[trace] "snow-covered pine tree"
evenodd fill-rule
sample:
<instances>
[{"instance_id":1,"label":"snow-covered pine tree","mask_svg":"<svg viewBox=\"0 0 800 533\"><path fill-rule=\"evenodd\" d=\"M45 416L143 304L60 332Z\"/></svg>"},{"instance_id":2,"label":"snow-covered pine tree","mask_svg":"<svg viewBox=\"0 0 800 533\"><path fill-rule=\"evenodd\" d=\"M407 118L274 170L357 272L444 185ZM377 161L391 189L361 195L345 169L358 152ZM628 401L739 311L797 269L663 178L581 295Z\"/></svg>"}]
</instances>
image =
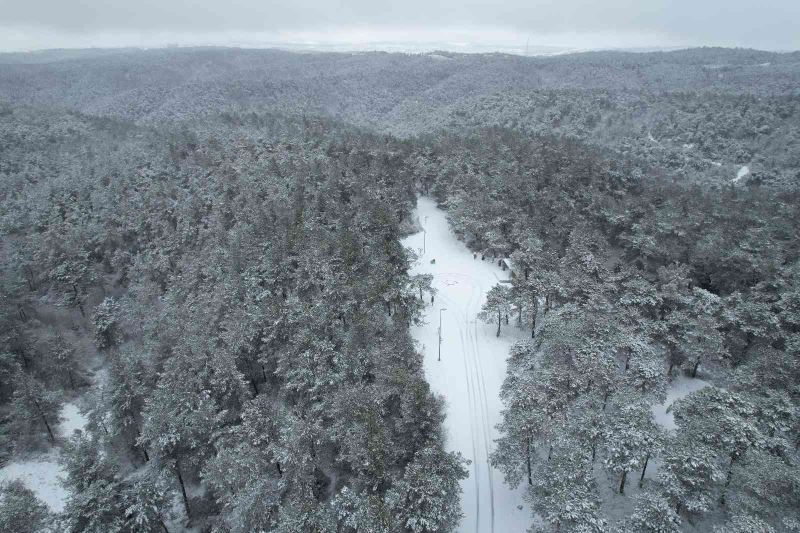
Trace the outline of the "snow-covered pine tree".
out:
<instances>
[{"instance_id":1,"label":"snow-covered pine tree","mask_svg":"<svg viewBox=\"0 0 800 533\"><path fill-rule=\"evenodd\" d=\"M14 429L13 433L18 439L40 432L45 432L52 444L56 441L56 427L60 420L60 413L62 401L57 393L47 390L39 380L19 369L15 374L13 382L14 392L10 408L11 421Z\"/></svg>"},{"instance_id":2,"label":"snow-covered pine tree","mask_svg":"<svg viewBox=\"0 0 800 533\"><path fill-rule=\"evenodd\" d=\"M43 533L56 532L54 519L47 507L36 495L19 480L15 480L8 482L0 482L0 531L12 533Z\"/></svg>"},{"instance_id":3,"label":"snow-covered pine tree","mask_svg":"<svg viewBox=\"0 0 800 533\"><path fill-rule=\"evenodd\" d=\"M487 294L485 303L483 305L481 310L478 315L478 318L489 324L493 323L497 323L497 329L496 336L499 337L501 332L501 326L504 319L507 321L512 309L512 296L509 287L502 284L498 284L491 288Z\"/></svg>"},{"instance_id":4,"label":"snow-covered pine tree","mask_svg":"<svg viewBox=\"0 0 800 533\"><path fill-rule=\"evenodd\" d=\"M658 450L662 442L660 429L653 420L650 406L644 403L625 398L611 416L606 428L604 443L605 465L612 472L620 476L618 492L623 495L628 473L642 468L640 480L644 478L645 470L650 459Z\"/></svg>"},{"instance_id":5,"label":"snow-covered pine tree","mask_svg":"<svg viewBox=\"0 0 800 533\"><path fill-rule=\"evenodd\" d=\"M623 527L623 531L628 531L632 533L679 533L681 529L681 520L674 507L667 498L658 492L644 492L635 497L636 505L632 514Z\"/></svg>"}]
</instances>

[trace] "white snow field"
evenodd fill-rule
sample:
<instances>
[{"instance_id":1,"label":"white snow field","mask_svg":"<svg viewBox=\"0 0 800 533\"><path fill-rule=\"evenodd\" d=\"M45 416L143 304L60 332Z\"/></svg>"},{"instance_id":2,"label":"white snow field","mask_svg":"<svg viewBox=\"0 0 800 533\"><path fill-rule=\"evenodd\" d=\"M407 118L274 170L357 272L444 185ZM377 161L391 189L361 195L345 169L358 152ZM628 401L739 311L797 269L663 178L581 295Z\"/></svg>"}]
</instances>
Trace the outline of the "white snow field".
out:
<instances>
[{"instance_id":1,"label":"white snow field","mask_svg":"<svg viewBox=\"0 0 800 533\"><path fill-rule=\"evenodd\" d=\"M532 514L523 500L524 487L513 490L504 483L502 474L490 465L488 455L493 450L502 406L499 393L506 371L506 361L510 345L516 340L528 338L526 332L515 327L513 318L509 326L504 325L499 339L495 336L497 326L481 323L476 316L490 288L509 275L496 264L476 258L451 232L444 212L437 208L433 200L421 196L415 213L425 231L407 237L402 243L420 255L420 260L411 273L429 273L434 276L433 285L437 291L433 305L426 298L425 325L411 327L411 333L423 352L426 377L435 393L444 396L446 403L446 448L450 451L457 451L473 462L469 467L469 478L463 481L462 507L465 515L458 531L462 533L524 533L532 522ZM438 361L438 330L440 313L442 322L441 361Z\"/></svg>"},{"instance_id":2,"label":"white snow field","mask_svg":"<svg viewBox=\"0 0 800 533\"><path fill-rule=\"evenodd\" d=\"M53 512L59 512L63 510L68 493L59 480L66 474L59 460L59 448L53 448L46 453L40 454L23 461L13 461L0 469L0 482L19 479L43 501ZM61 438L69 438L75 430L83 429L87 423L87 419L74 403L66 403L62 408L61 414L62 420L58 427L58 433Z\"/></svg>"},{"instance_id":3,"label":"white snow field","mask_svg":"<svg viewBox=\"0 0 800 533\"><path fill-rule=\"evenodd\" d=\"M742 166L737 173L737 176L730 181L733 183L735 183L739 181L743 178L750 174L750 170L749 166Z\"/></svg>"},{"instance_id":4,"label":"white snow field","mask_svg":"<svg viewBox=\"0 0 800 533\"><path fill-rule=\"evenodd\" d=\"M663 404L656 404L652 406L653 417L655 422L668 430L675 430L677 427L674 420L672 409L674 402L696 391L711 385L711 384L701 379L687 377L679 374L673 378L667 391L667 397Z\"/></svg>"}]
</instances>

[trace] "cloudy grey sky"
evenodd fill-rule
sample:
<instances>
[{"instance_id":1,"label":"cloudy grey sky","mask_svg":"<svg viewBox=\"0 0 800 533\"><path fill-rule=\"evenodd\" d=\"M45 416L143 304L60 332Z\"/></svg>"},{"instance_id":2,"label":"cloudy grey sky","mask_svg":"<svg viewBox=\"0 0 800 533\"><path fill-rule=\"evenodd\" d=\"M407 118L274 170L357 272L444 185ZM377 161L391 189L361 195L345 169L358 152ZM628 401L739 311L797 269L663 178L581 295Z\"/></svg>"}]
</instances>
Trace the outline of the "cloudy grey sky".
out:
<instances>
[{"instance_id":1,"label":"cloudy grey sky","mask_svg":"<svg viewBox=\"0 0 800 533\"><path fill-rule=\"evenodd\" d=\"M312 43L322 45L380 43L449 43L456 47L470 45L497 46L550 46L575 48L644 47L673 47L703 45L739 46L778 50L800 50L800 0L415 0L395 1L373 0L60 0L0 0L0 49L8 50L96 46L158 46L170 43L193 44L267 45L274 43Z\"/></svg>"}]
</instances>

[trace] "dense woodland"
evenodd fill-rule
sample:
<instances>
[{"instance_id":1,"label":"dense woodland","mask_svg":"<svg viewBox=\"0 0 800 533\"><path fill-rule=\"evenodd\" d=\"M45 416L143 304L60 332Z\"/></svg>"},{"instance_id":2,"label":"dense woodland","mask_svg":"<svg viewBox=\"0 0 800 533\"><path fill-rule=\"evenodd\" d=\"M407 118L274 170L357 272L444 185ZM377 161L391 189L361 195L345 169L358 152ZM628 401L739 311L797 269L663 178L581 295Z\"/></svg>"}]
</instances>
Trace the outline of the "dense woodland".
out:
<instances>
[{"instance_id":1,"label":"dense woodland","mask_svg":"<svg viewBox=\"0 0 800 533\"><path fill-rule=\"evenodd\" d=\"M407 272L415 257L398 240L416 228L412 213L418 193L435 197L460 239L485 260L509 259L513 282L492 288L480 317L503 328L524 328L531 339L513 346L503 392L505 408L493 460L509 484L526 486L533 531L661 533L695 531L744 533L800 531L800 63L799 55L710 49L660 54L582 54L557 58L526 58L494 55L294 54L283 51L201 50L55 52L0 56L0 465L37 450L60 449L69 495L64 513L52 513L20 482L0 488L0 530L7 531L440 532L453 531L461 515L459 481L467 475L465 459L443 450L443 401L431 394L408 326L418 321L430 280ZM671 379L693 376L713 384L674 403L675 432L654 423L650 406L663 403ZM67 400L83 402L90 424L68 440L54 433L61 407ZM739 165L753 165L750 178L730 184Z\"/></svg>"}]
</instances>

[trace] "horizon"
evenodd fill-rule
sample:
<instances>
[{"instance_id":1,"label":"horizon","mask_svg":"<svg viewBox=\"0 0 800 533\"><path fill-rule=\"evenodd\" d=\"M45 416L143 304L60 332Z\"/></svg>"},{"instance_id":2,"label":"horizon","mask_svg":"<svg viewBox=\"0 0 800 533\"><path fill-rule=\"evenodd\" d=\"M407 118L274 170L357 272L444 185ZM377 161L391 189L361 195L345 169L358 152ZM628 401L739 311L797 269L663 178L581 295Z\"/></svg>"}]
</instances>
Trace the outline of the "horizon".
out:
<instances>
[{"instance_id":1,"label":"horizon","mask_svg":"<svg viewBox=\"0 0 800 533\"><path fill-rule=\"evenodd\" d=\"M390 1L344 0L333 3L316 0L296 0L290 4L269 0L236 0L223 4L210 0L143 0L134 5L122 0L85 0L72 6L50 0L0 0L0 10L5 14L0 24L0 51L9 52L54 49L189 46L270 47L278 46L350 50L428 50L428 44L444 45L448 51L523 51L532 48L540 51L690 48L703 46L781 51L800 51L800 3L784 0L767 0L758 5L742 0L708 0L699 4L688 0L654 0L643 6L632 0L563 0L557 4L549 0L505 0L499 3L486 0L445 0L432 4L420 0Z\"/></svg>"},{"instance_id":2,"label":"horizon","mask_svg":"<svg viewBox=\"0 0 800 533\"><path fill-rule=\"evenodd\" d=\"M780 54L800 53L800 49L774 49L739 46L722 46L718 45L589 47L583 48L552 45L494 45L486 43L455 42L422 42L384 41L360 43L344 42L327 42L329 43L276 41L260 43L231 43L227 44L205 43L167 43L151 45L83 46L48 47L21 49L0 49L0 55L30 55L63 52L84 52L95 51L99 52L130 51L213 49L248 50L270 50L300 53L381 53L419 55L434 55L438 52L461 55L508 55L524 57L549 57L601 52L612 52L637 54L666 53L693 50L736 50Z\"/></svg>"}]
</instances>

